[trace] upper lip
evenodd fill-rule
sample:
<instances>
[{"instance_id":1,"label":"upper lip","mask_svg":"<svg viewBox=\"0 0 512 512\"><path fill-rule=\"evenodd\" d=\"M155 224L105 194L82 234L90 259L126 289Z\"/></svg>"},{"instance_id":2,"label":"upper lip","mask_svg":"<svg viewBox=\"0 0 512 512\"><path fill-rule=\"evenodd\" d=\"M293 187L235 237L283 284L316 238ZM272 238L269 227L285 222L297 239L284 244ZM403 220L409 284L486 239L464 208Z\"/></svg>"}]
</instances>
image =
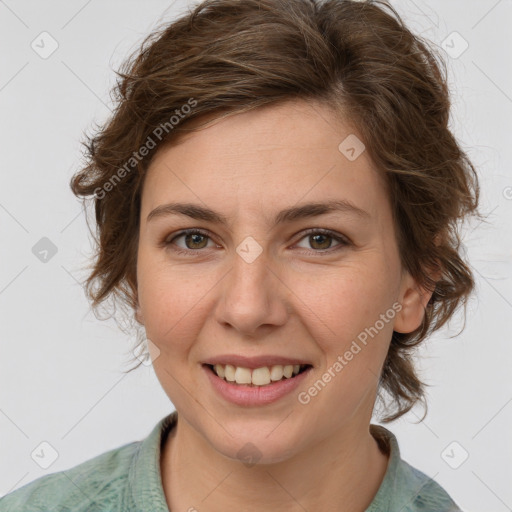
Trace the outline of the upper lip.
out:
<instances>
[{"instance_id":1,"label":"upper lip","mask_svg":"<svg viewBox=\"0 0 512 512\"><path fill-rule=\"evenodd\" d=\"M203 362L203 364L210 365L220 364L225 365L229 364L238 367L242 367L250 369L254 369L267 366L268 367L276 365L311 365L311 362L298 358L293 358L276 355L265 355L250 357L232 354L228 354L224 355L220 355L209 358Z\"/></svg>"}]
</instances>

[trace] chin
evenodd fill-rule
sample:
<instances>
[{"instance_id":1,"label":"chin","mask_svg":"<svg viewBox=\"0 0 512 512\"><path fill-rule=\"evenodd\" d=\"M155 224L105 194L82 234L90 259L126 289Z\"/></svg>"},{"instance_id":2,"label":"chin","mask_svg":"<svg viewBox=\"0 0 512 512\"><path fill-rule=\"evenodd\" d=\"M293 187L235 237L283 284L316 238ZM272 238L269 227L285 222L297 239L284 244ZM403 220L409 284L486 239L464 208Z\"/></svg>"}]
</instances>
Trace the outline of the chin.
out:
<instances>
[{"instance_id":1,"label":"chin","mask_svg":"<svg viewBox=\"0 0 512 512\"><path fill-rule=\"evenodd\" d=\"M296 451L296 446L292 451L292 447L288 445L290 439L276 439L275 442L270 442L263 437L259 440L254 438L251 440L246 438L231 440L225 445L213 445L216 450L223 455L231 460L240 462L250 469L250 467L280 463L292 458Z\"/></svg>"},{"instance_id":2,"label":"chin","mask_svg":"<svg viewBox=\"0 0 512 512\"><path fill-rule=\"evenodd\" d=\"M203 435L212 448L224 456L234 461L240 461L250 468L256 464L274 464L288 460L296 454L299 448L300 436L296 437L284 424L277 428L280 422L272 421L263 426L260 421L251 425L238 422L236 426L228 423L221 425L210 425L203 431Z\"/></svg>"}]
</instances>

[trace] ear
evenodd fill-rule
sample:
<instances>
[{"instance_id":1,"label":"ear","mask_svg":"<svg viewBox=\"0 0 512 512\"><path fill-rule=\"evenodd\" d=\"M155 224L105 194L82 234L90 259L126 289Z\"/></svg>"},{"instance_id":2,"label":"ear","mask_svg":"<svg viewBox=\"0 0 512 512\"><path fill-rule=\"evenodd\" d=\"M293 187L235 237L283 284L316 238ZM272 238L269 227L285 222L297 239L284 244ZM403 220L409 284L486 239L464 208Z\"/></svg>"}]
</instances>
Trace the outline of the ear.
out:
<instances>
[{"instance_id":1,"label":"ear","mask_svg":"<svg viewBox=\"0 0 512 512\"><path fill-rule=\"evenodd\" d=\"M408 272L404 271L400 290L400 294L397 300L402 305L402 309L397 313L393 329L397 332L402 333L408 333L412 332L421 326L427 304L432 296L433 292L419 286L418 284Z\"/></svg>"},{"instance_id":2,"label":"ear","mask_svg":"<svg viewBox=\"0 0 512 512\"><path fill-rule=\"evenodd\" d=\"M134 314L135 319L139 324L144 325L144 317L140 305L139 299L139 295L135 269L131 269L127 275L127 281L131 289L131 294L136 300L136 306Z\"/></svg>"},{"instance_id":3,"label":"ear","mask_svg":"<svg viewBox=\"0 0 512 512\"><path fill-rule=\"evenodd\" d=\"M144 318L143 313L141 309L140 305L137 300L137 305L135 313L135 318L140 324L144 325Z\"/></svg>"},{"instance_id":4,"label":"ear","mask_svg":"<svg viewBox=\"0 0 512 512\"><path fill-rule=\"evenodd\" d=\"M427 305L434 292L419 285L408 272L404 270L398 300L402 307L396 318L394 326L395 331L401 333L407 333L412 332L421 326ZM437 283L441 278L443 273L440 262L436 257L436 263L434 267L430 266L427 267L430 278ZM433 240L435 245L438 246L442 243L443 239L442 233L437 233Z\"/></svg>"}]
</instances>

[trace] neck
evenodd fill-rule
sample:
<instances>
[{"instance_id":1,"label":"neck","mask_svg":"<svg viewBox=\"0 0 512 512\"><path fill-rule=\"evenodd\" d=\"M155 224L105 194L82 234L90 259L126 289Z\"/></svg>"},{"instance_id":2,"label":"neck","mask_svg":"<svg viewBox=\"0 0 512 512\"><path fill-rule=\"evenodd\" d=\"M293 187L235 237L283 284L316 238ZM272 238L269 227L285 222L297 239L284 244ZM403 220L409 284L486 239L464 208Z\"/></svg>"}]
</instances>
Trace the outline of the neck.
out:
<instances>
[{"instance_id":1,"label":"neck","mask_svg":"<svg viewBox=\"0 0 512 512\"><path fill-rule=\"evenodd\" d=\"M218 452L183 419L179 418L178 423L168 437L162 449L161 466L163 486L170 511L207 511L280 509L289 512L301 512L308 510L364 511L370 504L378 490L386 472L388 456L381 452L376 441L371 435L368 428L347 428L288 459L274 464L258 464L247 466Z\"/></svg>"}]
</instances>

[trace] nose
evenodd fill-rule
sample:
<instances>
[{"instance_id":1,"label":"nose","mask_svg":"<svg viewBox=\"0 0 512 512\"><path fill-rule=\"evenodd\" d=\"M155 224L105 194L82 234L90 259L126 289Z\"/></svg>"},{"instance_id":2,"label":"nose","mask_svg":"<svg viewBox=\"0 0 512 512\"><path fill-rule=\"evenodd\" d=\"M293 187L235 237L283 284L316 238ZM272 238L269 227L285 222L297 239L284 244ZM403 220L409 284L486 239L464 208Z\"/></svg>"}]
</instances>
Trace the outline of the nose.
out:
<instances>
[{"instance_id":1,"label":"nose","mask_svg":"<svg viewBox=\"0 0 512 512\"><path fill-rule=\"evenodd\" d=\"M247 258L243 253L234 252L231 270L223 281L223 285L219 290L220 296L216 312L217 321L236 330L240 334L253 337L267 333L271 329L285 324L290 310L289 303L290 291L285 282L284 278L263 251L255 259L251 257Z\"/></svg>"}]
</instances>

